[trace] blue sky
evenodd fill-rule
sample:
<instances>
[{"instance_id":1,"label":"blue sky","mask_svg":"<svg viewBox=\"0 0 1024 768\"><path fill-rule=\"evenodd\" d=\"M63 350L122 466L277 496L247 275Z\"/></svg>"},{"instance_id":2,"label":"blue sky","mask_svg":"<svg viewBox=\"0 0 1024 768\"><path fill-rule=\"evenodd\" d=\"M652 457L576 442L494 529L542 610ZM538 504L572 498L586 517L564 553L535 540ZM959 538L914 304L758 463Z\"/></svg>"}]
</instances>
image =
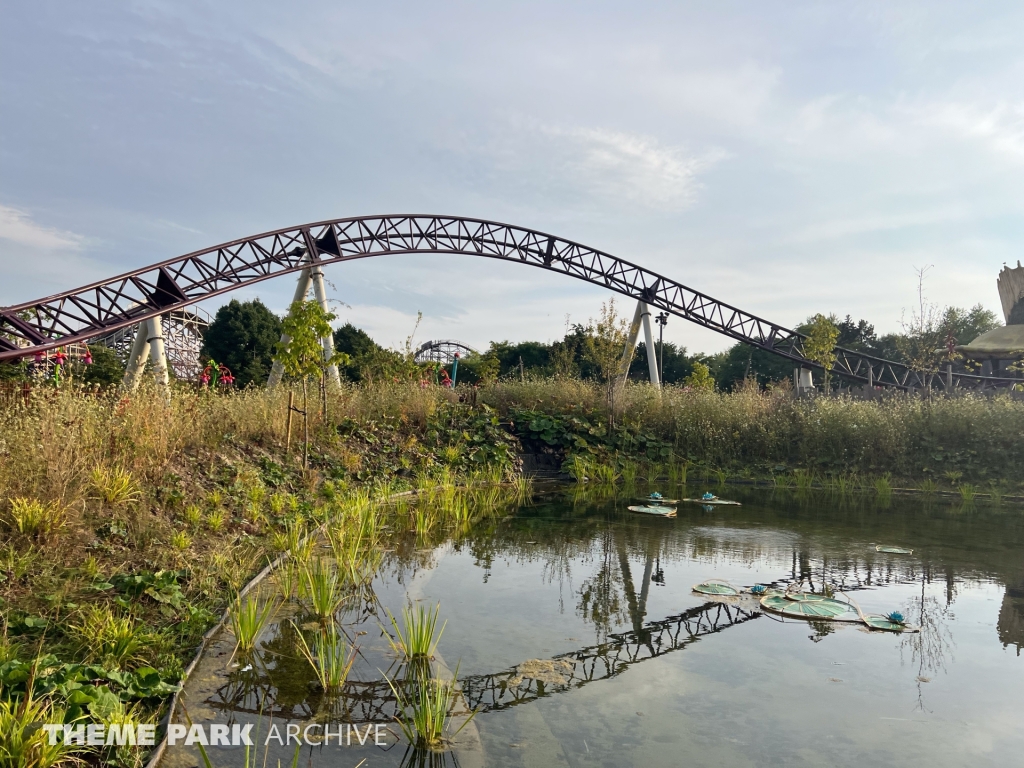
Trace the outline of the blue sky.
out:
<instances>
[{"instance_id":1,"label":"blue sky","mask_svg":"<svg viewBox=\"0 0 1024 768\"><path fill-rule=\"evenodd\" d=\"M1024 5L1017 3L605 3L512 3L178 2L7 2L0 15L0 305L22 302L243 235L331 217L402 212L472 215L545 230L625 257L771 320L792 325L818 311L868 318L882 331L895 330L916 297L915 267L929 266L926 294L933 303L999 307L994 280L1003 263L1024 258ZM328 269L339 312L387 345L400 345L423 310L418 339L451 337L482 347L491 339L556 339L566 323L596 315L607 291L536 270L465 257L398 257L365 260ZM694 350L717 351L729 341L676 319L665 336ZM236 293L283 311L294 288L289 277Z\"/></svg>"}]
</instances>

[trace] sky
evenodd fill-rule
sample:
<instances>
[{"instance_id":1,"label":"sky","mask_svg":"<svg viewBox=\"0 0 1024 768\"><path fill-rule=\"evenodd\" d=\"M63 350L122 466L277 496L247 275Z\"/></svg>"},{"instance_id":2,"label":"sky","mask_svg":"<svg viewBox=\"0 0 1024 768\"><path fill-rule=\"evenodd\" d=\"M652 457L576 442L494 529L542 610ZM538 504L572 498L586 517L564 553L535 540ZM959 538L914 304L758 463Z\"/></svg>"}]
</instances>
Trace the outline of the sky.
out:
<instances>
[{"instance_id":1,"label":"sky","mask_svg":"<svg viewBox=\"0 0 1024 768\"><path fill-rule=\"evenodd\" d=\"M435 3L265 2L50 2L0 5L0 305L18 304L251 233L325 219L368 214L429 213L474 216L551 232L630 260L762 317L792 327L817 312L869 319L879 332L896 331L917 300L918 270L926 268L925 299L940 306L983 304L1001 316L995 282L999 269L1024 257L1024 4L1011 2L600 2ZM596 317L609 291L541 270L472 257L423 255L366 259L325 269L339 322L352 321L387 346L401 347L423 313L414 341L451 337L483 349L492 340L554 340L572 323ZM716 352L730 340L674 317L664 337L695 351ZM294 278L285 277L232 293L284 312L294 289Z\"/></svg>"}]
</instances>

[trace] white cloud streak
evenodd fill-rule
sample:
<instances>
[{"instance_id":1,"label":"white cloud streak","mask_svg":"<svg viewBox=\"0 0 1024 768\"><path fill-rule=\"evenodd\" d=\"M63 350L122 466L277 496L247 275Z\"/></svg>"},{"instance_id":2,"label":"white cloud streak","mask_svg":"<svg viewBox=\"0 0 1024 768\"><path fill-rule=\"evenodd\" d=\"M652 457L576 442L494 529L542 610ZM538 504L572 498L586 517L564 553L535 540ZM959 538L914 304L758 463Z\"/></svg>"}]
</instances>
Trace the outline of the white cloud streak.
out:
<instances>
[{"instance_id":1,"label":"white cloud streak","mask_svg":"<svg viewBox=\"0 0 1024 768\"><path fill-rule=\"evenodd\" d=\"M48 251L64 249L77 251L81 248L84 240L81 236L41 225L33 221L29 213L15 208L0 205L0 238L21 245Z\"/></svg>"}]
</instances>

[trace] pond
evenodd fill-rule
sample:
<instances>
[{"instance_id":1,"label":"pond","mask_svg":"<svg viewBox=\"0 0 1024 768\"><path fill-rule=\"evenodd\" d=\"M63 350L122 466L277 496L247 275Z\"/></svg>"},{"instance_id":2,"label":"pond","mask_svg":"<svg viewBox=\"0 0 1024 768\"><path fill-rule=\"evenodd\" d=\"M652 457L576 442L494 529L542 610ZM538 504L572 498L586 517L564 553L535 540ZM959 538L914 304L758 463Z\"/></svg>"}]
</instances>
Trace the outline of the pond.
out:
<instances>
[{"instance_id":1,"label":"pond","mask_svg":"<svg viewBox=\"0 0 1024 768\"><path fill-rule=\"evenodd\" d=\"M230 634L215 644L186 692L188 710L196 722L257 723L259 765L291 764L296 748L263 739L273 726L319 722L392 725L384 747L357 743L301 748L300 765L338 766L450 765L473 766L1007 766L1024 764L1024 516L1019 507L963 507L944 500L846 498L728 488L739 508L681 504L674 519L629 513L629 498L598 499L564 488L540 495L508 516L480 520L457 535L426 541L411 534L395 538L367 598L339 615L360 651L342 695L328 700L313 683L311 670L295 649L295 627L309 620L290 608L279 613L249 664L232 663ZM381 632L385 607L397 616L409 602L439 607L444 629L437 662L457 672L465 703L478 711L447 753L412 753L394 735L395 700L385 677L400 667ZM859 624L784 619L760 610L756 599L716 601L691 590L707 578L742 586L799 584L820 593L829 584L855 600L867 614L900 611L920 633L871 632ZM236 747L210 747L215 766L244 765L244 752ZM191 747L169 747L164 766L199 765ZM877 552L878 545L913 548L912 555Z\"/></svg>"}]
</instances>

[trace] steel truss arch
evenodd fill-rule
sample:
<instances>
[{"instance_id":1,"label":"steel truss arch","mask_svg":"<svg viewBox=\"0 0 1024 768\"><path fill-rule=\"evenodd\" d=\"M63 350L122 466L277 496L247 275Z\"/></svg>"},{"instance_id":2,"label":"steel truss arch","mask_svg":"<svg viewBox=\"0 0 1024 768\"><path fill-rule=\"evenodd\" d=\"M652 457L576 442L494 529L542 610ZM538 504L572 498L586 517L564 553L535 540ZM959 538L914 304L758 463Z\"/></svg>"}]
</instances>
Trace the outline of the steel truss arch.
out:
<instances>
[{"instance_id":1,"label":"steel truss arch","mask_svg":"<svg viewBox=\"0 0 1024 768\"><path fill-rule=\"evenodd\" d=\"M478 353L474 348L462 342L455 340L430 340L421 345L414 353L414 361L418 363L423 362L437 362L447 365L452 363L457 355L461 357Z\"/></svg>"},{"instance_id":2,"label":"steel truss arch","mask_svg":"<svg viewBox=\"0 0 1024 768\"><path fill-rule=\"evenodd\" d=\"M280 229L210 247L47 298L0 309L0 360L14 359L74 342L81 342L224 293L307 267L306 254L321 265L390 254L464 254L526 264L580 279L646 303L735 339L784 357L805 368L822 368L803 353L804 335L744 311L638 265L575 242L530 229L480 219L430 215L387 215L345 218ZM911 370L908 366L839 347L833 373L848 380L902 389L930 386L935 375ZM1021 379L953 373L953 385L973 389L1019 383Z\"/></svg>"}]
</instances>

